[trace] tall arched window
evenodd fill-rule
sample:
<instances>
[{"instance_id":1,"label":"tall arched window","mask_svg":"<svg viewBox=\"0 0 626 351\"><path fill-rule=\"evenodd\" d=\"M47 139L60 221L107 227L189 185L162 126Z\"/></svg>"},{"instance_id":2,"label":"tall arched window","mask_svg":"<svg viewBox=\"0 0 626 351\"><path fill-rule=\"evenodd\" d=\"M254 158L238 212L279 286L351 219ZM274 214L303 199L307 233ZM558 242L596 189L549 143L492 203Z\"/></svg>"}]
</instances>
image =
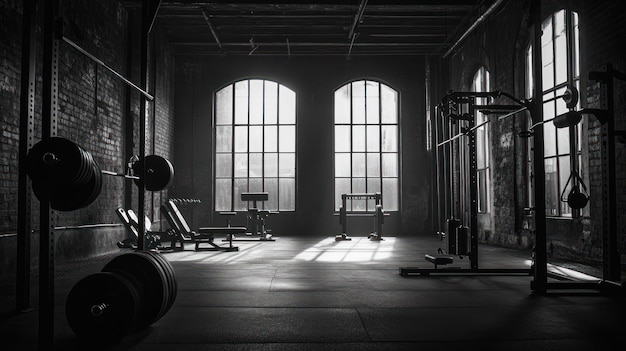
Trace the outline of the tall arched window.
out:
<instances>
[{"instance_id":1,"label":"tall arched window","mask_svg":"<svg viewBox=\"0 0 626 351\"><path fill-rule=\"evenodd\" d=\"M541 48L542 65L543 121L549 120L568 111L564 101L557 97L563 95L568 85L575 85L580 90L579 49L579 22L577 13L567 9L563 9L554 13L543 21L542 25ZM574 127L557 129L552 123L544 123L544 153L546 188L546 215L553 216L571 216L571 208L565 203L561 202L560 198L574 165L580 165L581 151L579 140L582 129L580 125ZM528 96L532 91L532 48L528 48L527 55L526 82Z\"/></svg>"},{"instance_id":2,"label":"tall arched window","mask_svg":"<svg viewBox=\"0 0 626 351\"><path fill-rule=\"evenodd\" d=\"M258 79L236 81L215 92L214 132L215 148L215 211L243 211L247 209L247 203L241 201L241 192L268 192L270 199L262 204L264 209L282 211L295 211L296 180L296 95L292 90L276 82Z\"/></svg>"},{"instance_id":3,"label":"tall arched window","mask_svg":"<svg viewBox=\"0 0 626 351\"><path fill-rule=\"evenodd\" d=\"M488 123L476 128L476 148L477 170L477 187L478 213L488 213L490 206L489 204L490 200L490 182L489 137ZM478 92L486 92L490 91L489 74L485 67L480 67L476 73L473 80L473 91ZM475 123L477 126L484 123L488 117L487 115L477 111L475 118ZM487 105L487 98L477 98L476 104L481 105Z\"/></svg>"},{"instance_id":4,"label":"tall arched window","mask_svg":"<svg viewBox=\"0 0 626 351\"><path fill-rule=\"evenodd\" d=\"M388 211L397 211L399 207L399 140L398 117L398 93L387 85L372 80L361 80L346 84L335 91L334 103L335 189L335 211L341 207L341 193L370 193L381 192L384 209ZM373 202L363 203L356 201L351 211L373 211Z\"/></svg>"}]
</instances>

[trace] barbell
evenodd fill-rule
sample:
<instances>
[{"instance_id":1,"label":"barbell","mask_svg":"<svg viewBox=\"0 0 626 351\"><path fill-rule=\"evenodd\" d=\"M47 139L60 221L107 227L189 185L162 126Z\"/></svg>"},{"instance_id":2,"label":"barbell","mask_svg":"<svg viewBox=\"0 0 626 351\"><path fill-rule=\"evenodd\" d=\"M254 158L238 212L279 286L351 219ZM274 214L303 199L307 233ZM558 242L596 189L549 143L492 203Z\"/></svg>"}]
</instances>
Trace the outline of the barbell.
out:
<instances>
[{"instance_id":1,"label":"barbell","mask_svg":"<svg viewBox=\"0 0 626 351\"><path fill-rule=\"evenodd\" d=\"M32 182L33 191L38 200L48 199L52 209L63 211L70 211L85 207L92 203L100 194L102 187L102 175L120 176L133 180L138 186L143 184L148 191L160 191L170 185L173 179L174 169L169 160L157 155L148 155L132 163L126 173L119 173L102 170L89 151L84 149L72 141L61 137L50 137L35 144L29 151L27 157L27 173ZM145 166L145 177L141 176Z\"/></svg>"},{"instance_id":2,"label":"barbell","mask_svg":"<svg viewBox=\"0 0 626 351\"><path fill-rule=\"evenodd\" d=\"M148 251L136 251L115 257L102 268L101 272L90 275L78 281L69 292L66 301L65 309L67 322L76 335L92 344L106 345L115 343L130 333L146 328L161 318L173 306L177 293L177 284L174 270L169 261L159 253Z\"/></svg>"}]
</instances>

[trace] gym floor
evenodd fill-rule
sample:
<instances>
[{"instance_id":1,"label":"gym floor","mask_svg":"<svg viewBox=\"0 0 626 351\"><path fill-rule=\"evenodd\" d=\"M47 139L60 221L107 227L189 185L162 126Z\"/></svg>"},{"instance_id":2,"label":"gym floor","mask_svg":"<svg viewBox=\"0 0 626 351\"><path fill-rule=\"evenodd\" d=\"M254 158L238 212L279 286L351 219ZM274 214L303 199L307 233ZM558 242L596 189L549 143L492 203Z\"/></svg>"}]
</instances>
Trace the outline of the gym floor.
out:
<instances>
[{"instance_id":1,"label":"gym floor","mask_svg":"<svg viewBox=\"0 0 626 351\"><path fill-rule=\"evenodd\" d=\"M530 288L531 276L400 276L399 267L432 268L432 264L424 260L424 254L434 254L446 243L434 238L387 237L382 241L371 241L364 237L353 237L352 241L335 242L334 237L283 237L271 242L235 242L239 252L194 251L191 245L184 251L163 253L175 269L178 286L176 301L168 312L148 328L128 336L110 349L115 350L378 350L461 350L590 350L624 341L626 305L624 300L600 295L591 291L572 290L541 295L532 294ZM91 350L99 347L79 342L67 324L64 312L64 301L72 286L83 277L98 272L114 255L56 266L55 350ZM0 326L2 350L22 350L37 349L37 310L18 314L9 312L14 300L10 293L10 282L3 282ZM479 251L479 268L529 268L531 253L481 245ZM455 257L454 267L469 267L469 259ZM36 283L33 287L33 301L37 300Z\"/></svg>"}]
</instances>

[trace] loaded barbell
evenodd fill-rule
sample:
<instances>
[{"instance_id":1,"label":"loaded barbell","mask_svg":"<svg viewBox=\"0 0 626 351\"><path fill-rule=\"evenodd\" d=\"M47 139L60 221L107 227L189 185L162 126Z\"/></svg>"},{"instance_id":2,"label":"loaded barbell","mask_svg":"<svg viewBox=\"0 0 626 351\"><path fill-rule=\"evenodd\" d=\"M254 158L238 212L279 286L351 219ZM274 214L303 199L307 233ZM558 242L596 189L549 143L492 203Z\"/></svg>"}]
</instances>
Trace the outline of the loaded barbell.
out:
<instances>
[{"instance_id":1,"label":"loaded barbell","mask_svg":"<svg viewBox=\"0 0 626 351\"><path fill-rule=\"evenodd\" d=\"M27 157L27 173L33 184L33 191L38 200L49 199L51 208L61 211L70 211L85 207L92 203L100 193L102 188L102 174L123 177L133 180L139 187L142 183L148 191L160 191L170 185L173 179L174 169L169 160L157 155L148 155L131 163L126 173L120 173L102 170L89 152L70 140L60 137L50 137L35 144L30 150ZM141 176L145 169L145 176Z\"/></svg>"},{"instance_id":2,"label":"loaded barbell","mask_svg":"<svg viewBox=\"0 0 626 351\"><path fill-rule=\"evenodd\" d=\"M65 308L66 316L69 326L79 338L87 340L91 343L112 344L132 332L146 328L158 320L169 311L175 300L177 293L177 284L174 270L168 260L160 254L152 251L138 251L117 256L104 266L101 271L83 278L74 285L67 296Z\"/></svg>"}]
</instances>

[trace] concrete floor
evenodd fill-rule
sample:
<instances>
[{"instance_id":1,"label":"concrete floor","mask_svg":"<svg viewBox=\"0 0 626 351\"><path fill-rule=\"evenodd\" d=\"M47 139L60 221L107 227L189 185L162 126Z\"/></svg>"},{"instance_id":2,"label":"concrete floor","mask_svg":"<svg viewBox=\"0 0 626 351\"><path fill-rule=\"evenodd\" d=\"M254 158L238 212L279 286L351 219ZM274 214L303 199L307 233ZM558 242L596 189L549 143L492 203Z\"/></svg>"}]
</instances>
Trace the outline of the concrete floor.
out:
<instances>
[{"instance_id":1,"label":"concrete floor","mask_svg":"<svg viewBox=\"0 0 626 351\"><path fill-rule=\"evenodd\" d=\"M175 269L178 286L176 301L168 312L148 328L130 335L107 349L118 350L415 350L423 349L438 350L594 350L612 343L623 344L626 327L626 305L624 300L600 295L594 292L574 290L544 295L531 294L529 276L400 276L399 267L433 268L424 258L424 254L432 254L446 243L433 238L388 237L383 241L371 241L363 237L354 237L352 241L335 242L333 237L317 238L281 237L272 242L236 242L239 252L194 252L189 245L184 252L163 252ZM114 256L104 256L92 260L57 266L55 328L54 348L60 350L91 350L105 347L79 342L68 326L64 312L64 301L72 286L83 277L98 272ZM37 313L36 309L25 313L4 312L0 319L1 350L25 350L37 348ZM482 246L479 252L479 268L526 268L529 264L529 252ZM454 267L469 267L469 259L456 257ZM11 300L4 298L5 311ZM35 287L33 300L37 300Z\"/></svg>"}]
</instances>

